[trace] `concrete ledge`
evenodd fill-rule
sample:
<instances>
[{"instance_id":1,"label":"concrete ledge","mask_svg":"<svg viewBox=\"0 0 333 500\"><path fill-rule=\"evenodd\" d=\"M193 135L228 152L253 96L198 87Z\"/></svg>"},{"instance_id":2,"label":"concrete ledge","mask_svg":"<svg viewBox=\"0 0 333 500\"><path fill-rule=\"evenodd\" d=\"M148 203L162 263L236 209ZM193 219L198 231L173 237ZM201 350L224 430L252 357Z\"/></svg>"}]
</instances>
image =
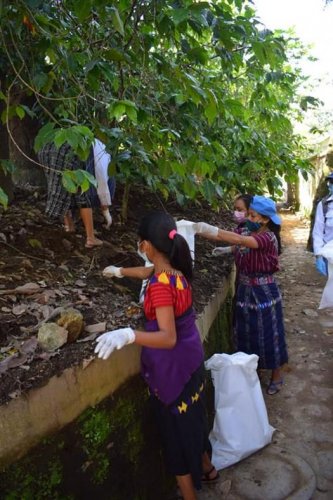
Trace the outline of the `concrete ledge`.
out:
<instances>
[{"instance_id":1,"label":"concrete ledge","mask_svg":"<svg viewBox=\"0 0 333 500\"><path fill-rule=\"evenodd\" d=\"M140 347L131 345L121 350L116 352L106 361L95 359L85 366L79 366L68 368L59 376L52 377L45 386L32 390L18 398L0 407L0 466L5 466L24 455L28 450L46 436L59 430L79 416L87 407L95 405L111 394L132 376L138 374L140 369ZM234 270L222 282L203 311L198 318L197 323L202 339L206 339L211 326L228 293L233 292L235 275Z\"/></svg>"}]
</instances>

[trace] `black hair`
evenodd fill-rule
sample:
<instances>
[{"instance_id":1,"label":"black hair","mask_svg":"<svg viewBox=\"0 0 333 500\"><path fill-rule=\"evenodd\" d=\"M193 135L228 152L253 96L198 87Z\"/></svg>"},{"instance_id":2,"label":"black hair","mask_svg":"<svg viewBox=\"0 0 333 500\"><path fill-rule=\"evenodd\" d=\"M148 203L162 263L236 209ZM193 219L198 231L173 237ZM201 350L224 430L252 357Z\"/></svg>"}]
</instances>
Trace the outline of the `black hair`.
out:
<instances>
[{"instance_id":1,"label":"black hair","mask_svg":"<svg viewBox=\"0 0 333 500\"><path fill-rule=\"evenodd\" d=\"M281 234L281 225L277 224L276 224L270 219L267 225L268 229L274 233L276 237L278 244L278 254L279 256L282 252Z\"/></svg>"},{"instance_id":2,"label":"black hair","mask_svg":"<svg viewBox=\"0 0 333 500\"><path fill-rule=\"evenodd\" d=\"M169 236L170 231L175 230L177 231L177 227L174 218L168 213L161 211L155 211L146 215L141 219L138 230L139 239L150 241L153 246L160 252L167 256L172 267L177 270L181 271L187 280L191 281L193 277L193 271L191 253L187 242L184 237L177 232L172 239Z\"/></svg>"},{"instance_id":3,"label":"black hair","mask_svg":"<svg viewBox=\"0 0 333 500\"><path fill-rule=\"evenodd\" d=\"M242 200L244 202L247 209L248 211L250 207L250 205L253 199L253 195L249 194L241 194L236 197L235 201L240 200Z\"/></svg>"}]
</instances>

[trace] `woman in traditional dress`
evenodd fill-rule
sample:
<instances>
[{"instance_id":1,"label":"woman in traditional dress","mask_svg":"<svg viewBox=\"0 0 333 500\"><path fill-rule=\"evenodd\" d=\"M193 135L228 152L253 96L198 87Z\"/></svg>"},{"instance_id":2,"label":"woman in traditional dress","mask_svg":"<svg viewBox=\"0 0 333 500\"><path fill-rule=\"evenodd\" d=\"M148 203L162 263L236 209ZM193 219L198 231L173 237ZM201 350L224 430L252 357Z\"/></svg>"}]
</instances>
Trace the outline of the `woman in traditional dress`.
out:
<instances>
[{"instance_id":1,"label":"woman in traditional dress","mask_svg":"<svg viewBox=\"0 0 333 500\"><path fill-rule=\"evenodd\" d=\"M223 230L202 222L194 224L196 233L208 238L232 244L237 272L237 284L234 308L234 346L236 350L251 354L256 353L259 357L258 369L272 369L271 379L267 389L269 395L275 394L281 390L283 383L283 376L281 368L288 360L285 338L281 295L273 273L279 270L278 263L279 246L278 239L281 221L276 211L276 206L272 199L262 196L254 196L250 205L247 224L248 234L244 236L243 229L237 229L233 232Z\"/></svg>"}]
</instances>

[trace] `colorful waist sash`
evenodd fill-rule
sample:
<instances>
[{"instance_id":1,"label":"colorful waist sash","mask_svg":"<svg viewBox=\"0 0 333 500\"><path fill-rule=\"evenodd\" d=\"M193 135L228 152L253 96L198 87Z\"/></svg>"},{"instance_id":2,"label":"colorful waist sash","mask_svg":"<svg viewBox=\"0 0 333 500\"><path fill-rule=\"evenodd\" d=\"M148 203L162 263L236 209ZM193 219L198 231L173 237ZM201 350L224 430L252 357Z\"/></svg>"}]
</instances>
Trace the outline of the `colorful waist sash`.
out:
<instances>
[{"instance_id":1,"label":"colorful waist sash","mask_svg":"<svg viewBox=\"0 0 333 500\"><path fill-rule=\"evenodd\" d=\"M273 283L275 283L275 279L273 275L252 276L244 275L245 274L240 274L238 278L238 282L241 284L251 286L265 285Z\"/></svg>"}]
</instances>

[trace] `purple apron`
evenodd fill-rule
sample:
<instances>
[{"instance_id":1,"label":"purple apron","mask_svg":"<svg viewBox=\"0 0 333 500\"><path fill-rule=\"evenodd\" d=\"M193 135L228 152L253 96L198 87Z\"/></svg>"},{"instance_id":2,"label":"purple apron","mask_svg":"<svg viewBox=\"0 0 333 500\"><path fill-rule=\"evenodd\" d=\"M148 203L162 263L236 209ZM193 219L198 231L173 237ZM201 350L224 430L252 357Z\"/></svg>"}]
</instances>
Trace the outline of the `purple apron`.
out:
<instances>
[{"instance_id":1,"label":"purple apron","mask_svg":"<svg viewBox=\"0 0 333 500\"><path fill-rule=\"evenodd\" d=\"M195 323L195 314L192 308L187 312L175 320L176 325L177 339L176 345L171 349L162 349L143 347L141 357L141 372L152 394L156 395L162 402L168 405L174 401L180 394L191 376L204 360L204 354L199 332ZM159 330L157 320L148 320L145 325L146 331L154 332Z\"/></svg>"}]
</instances>

